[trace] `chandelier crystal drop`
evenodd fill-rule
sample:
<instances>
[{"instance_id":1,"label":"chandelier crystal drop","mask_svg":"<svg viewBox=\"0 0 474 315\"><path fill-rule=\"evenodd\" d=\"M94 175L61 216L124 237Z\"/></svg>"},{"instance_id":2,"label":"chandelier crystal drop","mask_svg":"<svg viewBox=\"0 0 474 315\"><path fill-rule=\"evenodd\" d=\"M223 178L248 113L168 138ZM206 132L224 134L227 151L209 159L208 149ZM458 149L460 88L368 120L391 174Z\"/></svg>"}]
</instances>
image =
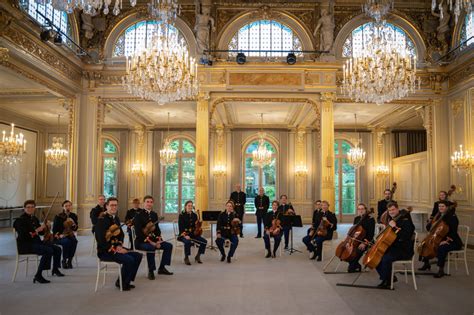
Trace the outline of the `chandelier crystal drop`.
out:
<instances>
[{"instance_id":1,"label":"chandelier crystal drop","mask_svg":"<svg viewBox=\"0 0 474 315\"><path fill-rule=\"evenodd\" d=\"M109 14L111 7L113 15L117 15L121 12L122 6L122 0L56 0L36 0L36 4L37 3L41 5L51 4L53 8L60 11L64 11L68 13L73 13L74 9L82 10L87 14L94 16L101 12L105 15ZM130 4L133 8L136 4L137 0L129 0ZM110 6L114 3L112 7Z\"/></svg>"},{"instance_id":2,"label":"chandelier crystal drop","mask_svg":"<svg viewBox=\"0 0 474 315\"><path fill-rule=\"evenodd\" d=\"M368 0L362 7L362 8L366 15L373 19L377 22L380 22L385 15L387 15L391 8L392 10L394 5L394 0Z\"/></svg>"},{"instance_id":3,"label":"chandelier crystal drop","mask_svg":"<svg viewBox=\"0 0 474 315\"><path fill-rule=\"evenodd\" d=\"M160 151L160 163L164 166L174 165L176 163L177 151L172 148L170 143L169 136L169 125L170 113L168 113L168 127L167 136L163 147Z\"/></svg>"},{"instance_id":4,"label":"chandelier crystal drop","mask_svg":"<svg viewBox=\"0 0 474 315\"><path fill-rule=\"evenodd\" d=\"M356 143L354 147L349 150L348 155L348 160L349 164L356 168L358 168L365 165L366 154L364 150L359 146L361 142L358 134L358 138ZM354 114L355 118L355 133L357 133L357 119L356 114Z\"/></svg>"},{"instance_id":5,"label":"chandelier crystal drop","mask_svg":"<svg viewBox=\"0 0 474 315\"><path fill-rule=\"evenodd\" d=\"M68 150L64 149L63 148L63 138L61 137L53 137L53 140L52 147L46 150L45 149L45 154L46 162L54 167L60 167L64 165L67 161L68 159ZM58 115L58 135L59 133L59 129L60 115Z\"/></svg>"},{"instance_id":6,"label":"chandelier crystal drop","mask_svg":"<svg viewBox=\"0 0 474 315\"><path fill-rule=\"evenodd\" d=\"M178 32L168 32L169 26L162 23L158 30L153 36L151 46L144 49L133 56L128 57L127 64L127 73L122 79L122 83L125 89L131 94L144 99L156 101L160 105L179 100L194 98L198 94L197 73L197 64L194 57L189 56L187 47L183 39L178 38Z\"/></svg>"},{"instance_id":7,"label":"chandelier crystal drop","mask_svg":"<svg viewBox=\"0 0 474 315\"><path fill-rule=\"evenodd\" d=\"M2 136L2 140L0 143L0 164L8 166L14 166L22 162L23 156L26 152L26 141L22 133L16 134L14 128L15 126L12 122L11 129L9 137L3 129Z\"/></svg>"},{"instance_id":8,"label":"chandelier crystal drop","mask_svg":"<svg viewBox=\"0 0 474 315\"><path fill-rule=\"evenodd\" d=\"M148 5L148 11L150 16L155 19L169 25L174 24L177 17L181 12L181 6L179 5L177 0L150 0L150 3Z\"/></svg>"},{"instance_id":9,"label":"chandelier crystal drop","mask_svg":"<svg viewBox=\"0 0 474 315\"><path fill-rule=\"evenodd\" d=\"M437 4L438 0L432 0L432 4L431 8L433 12L438 6L438 8L440 12L440 18L443 19L443 3L448 6L449 11L453 12L455 16L455 24L457 24L460 16L463 10L465 10L467 15L471 14L473 5L473 1L471 0L448 0L447 3L444 3L444 0L439 3L439 5Z\"/></svg>"},{"instance_id":10,"label":"chandelier crystal drop","mask_svg":"<svg viewBox=\"0 0 474 315\"><path fill-rule=\"evenodd\" d=\"M272 159L272 153L271 151L267 149L265 142L265 134L263 131L263 113L261 113L261 124L262 128L260 132L259 133L259 138L258 145L257 149L252 152L252 165L255 166L259 167L263 167L271 163Z\"/></svg>"}]
</instances>

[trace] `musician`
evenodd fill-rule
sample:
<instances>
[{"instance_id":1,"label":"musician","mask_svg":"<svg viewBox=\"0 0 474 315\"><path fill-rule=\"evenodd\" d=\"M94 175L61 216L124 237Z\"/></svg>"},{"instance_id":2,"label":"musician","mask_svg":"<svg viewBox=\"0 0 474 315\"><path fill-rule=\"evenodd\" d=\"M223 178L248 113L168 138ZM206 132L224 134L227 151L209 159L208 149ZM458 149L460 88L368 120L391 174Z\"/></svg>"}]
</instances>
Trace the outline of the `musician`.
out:
<instances>
[{"instance_id":1,"label":"musician","mask_svg":"<svg viewBox=\"0 0 474 315\"><path fill-rule=\"evenodd\" d=\"M318 200L314 202L314 209L312 217L312 222L311 227L307 230L307 234L304 238L303 236L302 242L306 245L307 249L311 252L314 247L312 244L312 240L316 235L316 231L318 227L317 223L319 218L319 214L321 210L321 200Z\"/></svg>"},{"instance_id":2,"label":"musician","mask_svg":"<svg viewBox=\"0 0 474 315\"><path fill-rule=\"evenodd\" d=\"M454 212L452 213L455 213L454 203L448 199L448 193L445 191L440 191L439 194L439 200L435 202L434 203L432 212L428 221L429 222L433 221L432 220L437 214L439 210L439 203L442 201L447 203L448 205L448 207L452 207ZM427 230L429 230L428 227Z\"/></svg>"},{"instance_id":3,"label":"musician","mask_svg":"<svg viewBox=\"0 0 474 315\"><path fill-rule=\"evenodd\" d=\"M381 223L381 218L383 213L387 210L387 204L394 200L392 200L392 191L389 189L385 189L384 194L384 199L378 201L377 208L377 223Z\"/></svg>"},{"instance_id":4,"label":"musician","mask_svg":"<svg viewBox=\"0 0 474 315\"><path fill-rule=\"evenodd\" d=\"M167 242L162 239L158 221L159 221L157 213L153 211L154 197L148 195L143 198L144 205L144 209L137 213L134 219L134 225L136 237L135 242L135 247L136 249L149 252L146 254L149 272L148 275L148 280L155 280L154 271L156 270L155 255L155 250L163 250L161 261L158 271L158 274L167 275L172 275L173 273L168 271L165 267L171 265L171 259L173 246L171 243ZM145 228L150 221L154 226L154 230L145 235Z\"/></svg>"},{"instance_id":5,"label":"musician","mask_svg":"<svg viewBox=\"0 0 474 315\"><path fill-rule=\"evenodd\" d=\"M117 215L118 209L118 199L114 197L109 197L105 203L106 212L97 220L95 232L95 236L97 243L97 255L100 260L105 261L111 261L116 262L122 265L121 269L122 281L122 290L127 291L136 287L131 283L134 281L142 259L142 254L137 252L129 251L123 247L124 234L121 228L120 220ZM120 288L119 278L114 285L119 288Z\"/></svg>"},{"instance_id":6,"label":"musician","mask_svg":"<svg viewBox=\"0 0 474 315\"><path fill-rule=\"evenodd\" d=\"M287 195L283 194L280 197L280 204L278 210L284 215L294 215L295 213L293 206L289 202L288 204L288 199ZM284 225L282 228L284 236L285 246L285 250L288 249L289 239L290 241L289 233L292 228L291 226Z\"/></svg>"},{"instance_id":7,"label":"musician","mask_svg":"<svg viewBox=\"0 0 474 315\"><path fill-rule=\"evenodd\" d=\"M281 227L277 227L277 231L271 231L272 226L274 220L278 220L282 221L282 213L278 210L279 202L275 199L272 203L272 211L266 213L264 221L264 235L263 237L265 245L265 249L267 250L267 254L264 258L276 257L276 251L277 251L281 241L282 232ZM274 237L274 245L273 252L271 249L270 237Z\"/></svg>"},{"instance_id":8,"label":"musician","mask_svg":"<svg viewBox=\"0 0 474 315\"><path fill-rule=\"evenodd\" d=\"M217 221L216 230L216 243L218 247L221 254L221 262L227 258L227 262L231 264L231 260L238 246L239 240L238 236L235 232L233 228L233 222L240 221L239 216L235 213L234 206L235 208L234 201L230 200L225 205L226 209L224 212L220 213ZM230 241L231 245L227 256L225 255L224 244L226 240Z\"/></svg>"},{"instance_id":9,"label":"musician","mask_svg":"<svg viewBox=\"0 0 474 315\"><path fill-rule=\"evenodd\" d=\"M357 215L354 219L353 224L354 226L359 225L364 229L365 233L365 237L362 242L358 244L356 243L357 249L356 247L357 256L353 260L349 262L348 271L350 273L356 272L360 272L362 268L359 262L360 259L368 247L367 244L373 241L375 230L375 226L376 222L372 215L372 213L367 207L364 203L359 203L357 207Z\"/></svg>"},{"instance_id":10,"label":"musician","mask_svg":"<svg viewBox=\"0 0 474 315\"><path fill-rule=\"evenodd\" d=\"M106 200L104 195L99 195L98 198L98 203L90 212L90 217L92 225L92 233L96 232L95 231L95 226L99 217L100 214L105 211L104 205L105 205Z\"/></svg>"},{"instance_id":11,"label":"musician","mask_svg":"<svg viewBox=\"0 0 474 315\"><path fill-rule=\"evenodd\" d=\"M134 198L132 202L133 208L129 209L126 214L125 221L125 222L127 226L127 233L129 237L130 244L132 251L134 248L133 239L131 227L133 226L133 221L136 214L141 210L139 206L140 206L140 201L138 198Z\"/></svg>"},{"instance_id":12,"label":"musician","mask_svg":"<svg viewBox=\"0 0 474 315\"><path fill-rule=\"evenodd\" d=\"M44 278L42 274L43 270L49 270L51 266L51 261L53 258L53 266L52 275L60 277L65 276L59 271L61 256L61 248L55 245L50 242L46 242L41 239L39 235L44 235L45 230L48 228L45 223L40 224L38 218L34 215L36 204L34 200L26 200L24 203L24 211L22 215L14 221L14 227L17 233L17 249L19 254L32 254L41 255L40 262L33 280L33 283L50 283L50 281Z\"/></svg>"},{"instance_id":13,"label":"musician","mask_svg":"<svg viewBox=\"0 0 474 315\"><path fill-rule=\"evenodd\" d=\"M195 257L195 262L202 264L202 262L200 258L205 252L207 241L206 239L199 235L195 235L196 224L199 219L197 214L193 210L193 202L189 200L185 204L185 211L181 212L178 222L179 228L179 234L178 241L183 242L185 255L184 262L187 265L191 265L189 258L191 254L191 246L194 244L198 246L198 252Z\"/></svg>"},{"instance_id":14,"label":"musician","mask_svg":"<svg viewBox=\"0 0 474 315\"><path fill-rule=\"evenodd\" d=\"M316 236L314 239L315 246L313 242L305 243L307 247L308 251L312 252L311 260L317 259L317 261L322 261L322 256L323 242L326 240L331 240L333 236L333 232L337 229L337 219L334 213L329 210L329 205L328 201L323 200L321 203L322 210L318 212L316 217L314 226L318 229L321 224L323 220L328 225L327 230L327 236Z\"/></svg>"},{"instance_id":15,"label":"musician","mask_svg":"<svg viewBox=\"0 0 474 315\"><path fill-rule=\"evenodd\" d=\"M78 242L74 232L78 230L78 218L76 214L71 212L72 208L72 202L66 199L62 204L63 211L55 216L53 223L53 232L55 239L54 244L61 245L62 249L63 258L62 263L62 268L67 269L73 269L72 260L75 255Z\"/></svg>"},{"instance_id":16,"label":"musician","mask_svg":"<svg viewBox=\"0 0 474 315\"><path fill-rule=\"evenodd\" d=\"M437 253L437 264L439 268L438 272L433 276L436 278L440 278L445 275L444 271L444 267L447 255L451 251L455 250L459 250L463 247L462 241L458 233L458 229L459 221L449 201L445 200L438 201L439 214L436 216L434 221L438 220L440 215L442 220L449 226L449 231L445 238L440 242ZM427 270L431 270L431 266L428 259L424 258L424 266L418 269L423 271ZM431 228L431 223L429 227Z\"/></svg>"},{"instance_id":17,"label":"musician","mask_svg":"<svg viewBox=\"0 0 474 315\"><path fill-rule=\"evenodd\" d=\"M246 194L242 191L241 190L241 185L239 184L235 184L235 191L231 193L230 198L234 203L235 207L234 211L242 223L240 237L244 238L243 237L243 221L245 212Z\"/></svg>"},{"instance_id":18,"label":"musician","mask_svg":"<svg viewBox=\"0 0 474 315\"><path fill-rule=\"evenodd\" d=\"M264 221L270 205L270 201L268 196L266 195L263 187L259 187L259 193L255 198L254 203L256 211L255 214L257 219L257 223L258 231L257 236L254 238L261 238L262 223L265 227L265 223Z\"/></svg>"},{"instance_id":19,"label":"musician","mask_svg":"<svg viewBox=\"0 0 474 315\"><path fill-rule=\"evenodd\" d=\"M392 245L388 248L376 269L382 281L378 286L380 288L390 288L391 284L391 276L392 262L399 260L406 260L411 259L414 253L413 242L413 236L415 228L411 220L408 216L409 212L400 210L397 202L393 201L387 205L388 209L388 216L389 220L388 225L393 229L398 231L396 238Z\"/></svg>"}]
</instances>

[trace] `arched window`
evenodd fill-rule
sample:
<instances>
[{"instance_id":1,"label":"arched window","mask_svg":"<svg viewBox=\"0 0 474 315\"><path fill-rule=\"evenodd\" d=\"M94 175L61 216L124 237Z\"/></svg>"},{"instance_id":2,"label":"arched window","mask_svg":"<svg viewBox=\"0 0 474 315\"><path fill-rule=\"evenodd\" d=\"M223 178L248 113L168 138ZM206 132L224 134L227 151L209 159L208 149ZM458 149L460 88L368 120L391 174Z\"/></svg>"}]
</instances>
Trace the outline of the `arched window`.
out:
<instances>
[{"instance_id":1,"label":"arched window","mask_svg":"<svg viewBox=\"0 0 474 315\"><path fill-rule=\"evenodd\" d=\"M354 167L349 164L347 155L352 146L347 140L336 140L334 144L335 164L335 174L334 178L335 192L335 203L334 207L335 213L342 217L342 215L350 215L355 214L356 204L356 171Z\"/></svg>"},{"instance_id":2,"label":"arched window","mask_svg":"<svg viewBox=\"0 0 474 315\"><path fill-rule=\"evenodd\" d=\"M245 205L245 212L255 212L254 203L254 199L258 194L258 190L261 185L265 190L265 194L269 197L271 201L276 199L277 195L276 189L277 173L277 164L276 151L273 145L266 141L265 144L266 148L273 153L272 159L270 163L262 168L253 165L253 159L252 152L256 150L258 146L258 140L257 140L250 143L247 147L244 154L244 171L245 177L244 184L244 189L247 197L247 201Z\"/></svg>"},{"instance_id":3,"label":"arched window","mask_svg":"<svg viewBox=\"0 0 474 315\"><path fill-rule=\"evenodd\" d=\"M71 31L70 25L68 21L68 17L66 12L61 11L54 9L50 3L43 5L39 4L34 0L20 0L20 5L22 9L26 12L41 25L46 25L44 18L39 14L38 14L37 10L42 14L48 18L52 22L54 26L58 27L63 33L70 35ZM63 42L67 39L63 38Z\"/></svg>"},{"instance_id":4,"label":"arched window","mask_svg":"<svg viewBox=\"0 0 474 315\"><path fill-rule=\"evenodd\" d=\"M279 50L290 51L294 51L297 56L301 56L303 54L297 52L302 50L301 40L292 29L285 25L276 21L270 20L258 20L250 23L242 27L233 37L229 44L228 50L244 50L244 52L247 56L266 57L282 57L287 55L289 53L283 52L278 52ZM266 54L268 53L260 52L245 52L245 50L260 50L277 51ZM229 56L235 56L237 53L230 53Z\"/></svg>"},{"instance_id":5,"label":"arched window","mask_svg":"<svg viewBox=\"0 0 474 315\"><path fill-rule=\"evenodd\" d=\"M164 213L178 213L184 209L184 203L188 200L194 200L195 196L195 147L189 140L183 139L176 139L170 144L173 149L177 151L177 159L175 164L164 168Z\"/></svg>"},{"instance_id":6,"label":"arched window","mask_svg":"<svg viewBox=\"0 0 474 315\"><path fill-rule=\"evenodd\" d=\"M374 36L373 29L374 31L374 22L368 22L354 29L346 39L343 46L342 55L344 57L360 56L364 48L373 40ZM402 28L390 23L385 23L383 27L385 35L388 34L388 39L394 40L400 47L405 48L409 52L410 56L416 55L416 51L414 43Z\"/></svg>"},{"instance_id":7,"label":"arched window","mask_svg":"<svg viewBox=\"0 0 474 315\"><path fill-rule=\"evenodd\" d=\"M470 12L472 13L466 15L464 23L462 28L461 29L461 43L462 43L468 40L468 42L464 45L468 46L474 43L474 11Z\"/></svg>"},{"instance_id":8,"label":"arched window","mask_svg":"<svg viewBox=\"0 0 474 315\"><path fill-rule=\"evenodd\" d=\"M136 50L146 48L150 44L154 33L161 30L161 22L154 20L145 20L136 23L127 28L117 39L114 45L113 52L113 57L124 56L129 56L134 54ZM183 39L183 43L187 44L183 36L178 29L171 25L167 25L165 31L169 34L175 34L179 40Z\"/></svg>"},{"instance_id":9,"label":"arched window","mask_svg":"<svg viewBox=\"0 0 474 315\"><path fill-rule=\"evenodd\" d=\"M117 196L118 170L117 164L119 155L117 146L109 139L105 139L103 142L103 193L106 198L114 196Z\"/></svg>"}]
</instances>

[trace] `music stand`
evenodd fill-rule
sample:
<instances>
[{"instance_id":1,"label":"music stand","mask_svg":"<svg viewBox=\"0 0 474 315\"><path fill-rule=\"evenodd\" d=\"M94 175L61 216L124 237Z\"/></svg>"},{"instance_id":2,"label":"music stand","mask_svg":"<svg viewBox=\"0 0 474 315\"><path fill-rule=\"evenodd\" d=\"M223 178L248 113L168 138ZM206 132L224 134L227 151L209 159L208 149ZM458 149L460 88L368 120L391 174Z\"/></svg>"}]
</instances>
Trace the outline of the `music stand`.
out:
<instances>
[{"instance_id":1,"label":"music stand","mask_svg":"<svg viewBox=\"0 0 474 315\"><path fill-rule=\"evenodd\" d=\"M282 225L287 227L288 226L290 227L290 231L291 235L290 236L290 243L291 245L289 250L288 248L290 255L295 252L298 252L303 253L293 247L293 227L303 227L302 220L300 215L283 215L282 218Z\"/></svg>"},{"instance_id":2,"label":"music stand","mask_svg":"<svg viewBox=\"0 0 474 315\"><path fill-rule=\"evenodd\" d=\"M219 216L222 211L219 211L207 210L202 212L202 220L206 222L210 222L211 227L210 231L211 239L211 244L209 248L210 249L216 251L217 249L218 248L213 245L213 227L214 221L217 221Z\"/></svg>"}]
</instances>

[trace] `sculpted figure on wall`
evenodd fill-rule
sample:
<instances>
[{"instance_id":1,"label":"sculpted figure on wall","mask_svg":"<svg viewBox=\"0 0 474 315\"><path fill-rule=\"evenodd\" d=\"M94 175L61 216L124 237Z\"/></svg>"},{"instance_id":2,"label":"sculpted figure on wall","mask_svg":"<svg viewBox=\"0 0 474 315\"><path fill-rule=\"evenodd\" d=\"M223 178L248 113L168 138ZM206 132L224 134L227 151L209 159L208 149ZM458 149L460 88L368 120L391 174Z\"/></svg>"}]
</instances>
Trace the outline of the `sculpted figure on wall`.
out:
<instances>
[{"instance_id":1,"label":"sculpted figure on wall","mask_svg":"<svg viewBox=\"0 0 474 315\"><path fill-rule=\"evenodd\" d=\"M320 40L320 49L322 50L331 52L332 48L333 48L335 24L334 19L334 5L333 1L331 1L328 9L321 9L321 15L316 25L313 35L316 37L319 32Z\"/></svg>"},{"instance_id":2,"label":"sculpted figure on wall","mask_svg":"<svg viewBox=\"0 0 474 315\"><path fill-rule=\"evenodd\" d=\"M444 0L440 2L439 7L439 14L432 9L432 15L439 18L439 24L437 28L437 39L441 45L440 52L443 55L447 53L449 48L448 41L447 37L450 31L449 21L451 16L448 11L448 4L444 4Z\"/></svg>"},{"instance_id":3,"label":"sculpted figure on wall","mask_svg":"<svg viewBox=\"0 0 474 315\"><path fill-rule=\"evenodd\" d=\"M196 0L195 5L196 23L194 29L195 35L196 37L198 54L203 54L204 50L208 50L209 48L210 28L212 31L216 31L215 24L215 20L211 16L211 2L204 0Z\"/></svg>"}]
</instances>

